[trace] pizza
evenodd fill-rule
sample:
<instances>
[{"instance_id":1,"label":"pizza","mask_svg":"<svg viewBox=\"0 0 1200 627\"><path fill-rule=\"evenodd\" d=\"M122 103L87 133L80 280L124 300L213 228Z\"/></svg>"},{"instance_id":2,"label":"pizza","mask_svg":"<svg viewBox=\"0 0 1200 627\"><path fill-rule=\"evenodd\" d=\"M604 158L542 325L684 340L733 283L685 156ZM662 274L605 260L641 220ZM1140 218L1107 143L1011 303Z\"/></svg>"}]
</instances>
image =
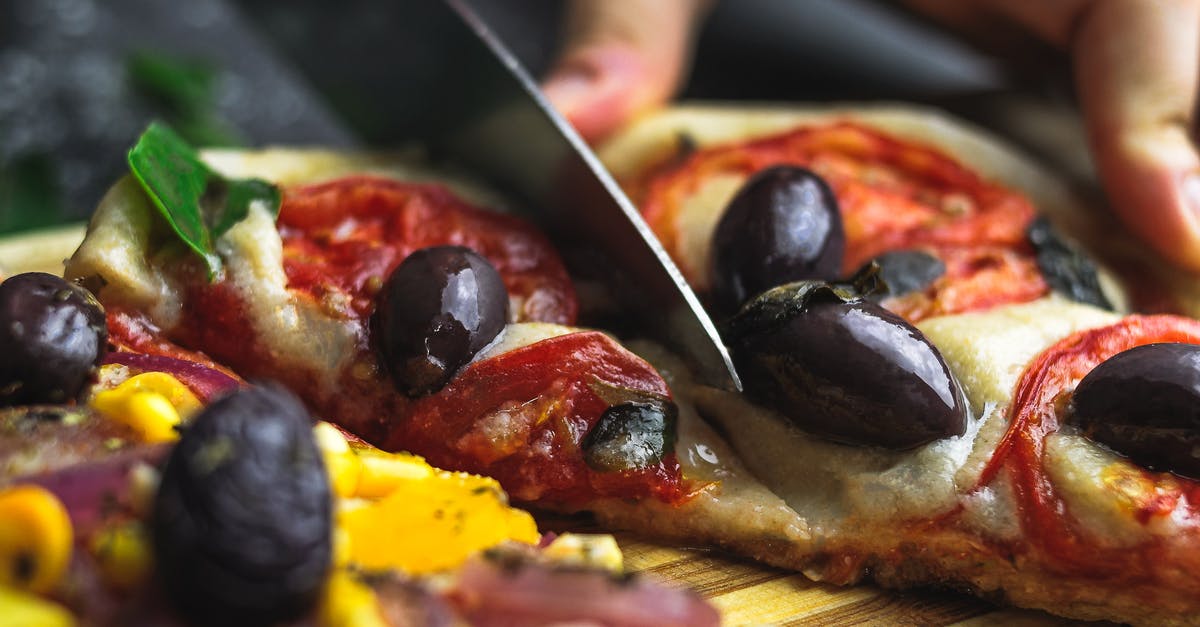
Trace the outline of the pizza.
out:
<instances>
[{"instance_id":1,"label":"pizza","mask_svg":"<svg viewBox=\"0 0 1200 627\"><path fill-rule=\"evenodd\" d=\"M402 159L342 158L319 152L262 154L282 181L310 167L333 181L286 187L278 222L266 206L276 189L256 181L223 177L211 168L247 157L230 153L202 162L164 127L151 128L154 164L170 163L170 182L186 181L190 171L222 197L218 211L237 212L239 193L255 197L215 240L218 267L191 247L183 213L153 214L149 204L171 193L175 209L185 203L178 190L133 181L155 175L145 168L112 189L68 271L101 268L75 282L44 273L17 274L0 283L0 341L10 357L0 369L0 614L21 624L306 624L327 625L541 624L714 625L719 615L695 594L622 574L620 552L611 536L540 534L531 515L513 507L497 479L460 471L474 464L533 500L573 504L595 493L678 501L685 487L670 449L671 395L659 374L607 335L565 327L575 316L572 287L546 239L521 219L475 206L490 197L441 173L413 175ZM458 294L455 281L489 281L502 298L500 326L513 311L513 328L469 350L477 362L436 370L466 344L457 320L438 319L440 344L407 375L402 361L384 368L365 343L374 324L396 331L375 333L400 341L407 324L386 318L420 312L420 289L435 287L437 270L448 283L432 295ZM576 407L573 413L545 427L524 425L545 450L522 445L518 466L481 444L477 430L448 422L473 405L517 421L525 408L505 405L527 389L556 394L545 402ZM428 457L376 447L400 436L389 415L428 416L447 439L458 429L459 446L426 447ZM608 418L589 440L588 454L554 450L560 431ZM391 379L442 389L453 374L453 397L413 392ZM374 306L374 295L392 291L393 305ZM316 406L337 422L313 422ZM642 439L628 447L629 419ZM454 473L428 463L447 458ZM403 278L416 266L417 287ZM222 222L216 216L193 236Z\"/></svg>"},{"instance_id":2,"label":"pizza","mask_svg":"<svg viewBox=\"0 0 1200 627\"><path fill-rule=\"evenodd\" d=\"M1193 624L1200 589L1195 410L1198 399L1189 391L1200 323L1181 315L1131 315L1127 309L1195 314L1194 288L1137 247L1087 225L1091 218L1067 191L1018 154L935 112L908 109L756 110L683 107L647 117L602 148L601 155L719 320L746 388L745 397L695 385L685 392L718 428L753 474L802 518L807 536L761 544L752 554L770 563L801 570L814 579L842 584L869 578L886 586L942 585L1068 616L1145 624ZM1099 252L1108 268L1092 262L1053 226L1058 224ZM785 241L780 223L804 232Z\"/></svg>"},{"instance_id":3,"label":"pizza","mask_svg":"<svg viewBox=\"0 0 1200 627\"><path fill-rule=\"evenodd\" d=\"M103 309L86 290L52 275L32 271L0 282L0 302L11 358L4 373L4 406L0 414L0 611L13 625L244 624L362 625L553 624L570 621L639 625L717 624L717 613L693 593L622 574L622 554L611 536L539 533L531 515L513 507L495 479L437 469L416 455L384 452L327 422L316 421L296 397L276 383L250 384L210 359L178 349L173 356L133 351L104 324Z\"/></svg>"},{"instance_id":4,"label":"pizza","mask_svg":"<svg viewBox=\"0 0 1200 627\"><path fill-rule=\"evenodd\" d=\"M435 466L492 476L515 501L542 509L591 512L600 524L690 546L715 546L842 585L869 578L888 586L939 585L1069 616L1145 623L1186 622L1195 614L1195 521L1179 429L1159 424L1159 442L1174 450L1166 467L1105 432L1105 420L1083 421L1071 402L1077 381L1144 344L1190 345L1193 331L1186 317L1124 317L1126 308L1185 307L1189 296L1163 272L1139 285L1121 279L1154 262L1106 246L1105 268L1089 262L1058 228L1092 245L1088 231L1074 228L1071 197L1020 159L934 114L867 112L857 118L782 114L662 115L634 127L602 153L726 327L749 391L745 397L693 384L686 365L650 342L619 342L606 333L579 328L570 277L548 241L527 224L494 209L507 203L488 191L412 160L301 150L207 153L203 163L224 181L217 187L258 193L220 236L184 242L156 204L171 195L126 178L105 197L66 273L104 303L111 342L133 352L281 382L317 415L391 455L420 454ZM833 180L806 197L842 201L847 188L860 196L861 215L843 220L840 255L823 246L800 262L835 272L752 293L742 309L720 304L704 282L722 209L757 165L768 166L779 133L803 136L802 146L828 161ZM848 366L854 380L803 387L807 370ZM266 178L280 194L277 217L254 186L240 177ZM883 342L859 341L841 313L865 321ZM879 188L905 199L904 211L878 208ZM738 148L760 139L766 148L748 163ZM923 213L930 183L937 183L937 213ZM862 155L886 155L881 167L865 167ZM809 215L833 224L828 205ZM668 190L658 206L643 190ZM922 227L921 215L954 217ZM1150 418L1126 411L1125 427ZM873 229L871 217L890 220L888 230ZM809 132L818 121L834 132Z\"/></svg>"}]
</instances>

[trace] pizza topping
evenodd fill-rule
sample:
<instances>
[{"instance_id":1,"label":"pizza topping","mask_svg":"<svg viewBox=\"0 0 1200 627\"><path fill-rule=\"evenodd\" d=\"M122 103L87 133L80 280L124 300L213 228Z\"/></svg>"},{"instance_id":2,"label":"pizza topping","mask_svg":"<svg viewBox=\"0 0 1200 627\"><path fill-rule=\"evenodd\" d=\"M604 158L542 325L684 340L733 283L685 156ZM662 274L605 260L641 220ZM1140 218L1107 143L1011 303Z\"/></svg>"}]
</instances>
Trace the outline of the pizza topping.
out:
<instances>
[{"instance_id":1,"label":"pizza topping","mask_svg":"<svg viewBox=\"0 0 1200 627\"><path fill-rule=\"evenodd\" d=\"M569 276L551 243L532 225L516 217L473 206L440 185L406 182L363 176L342 178L322 184L286 189L277 227L283 242L283 263L289 289L310 294L315 302L347 302L343 314L365 316L375 307L375 296L387 276L409 255L423 248L448 245L465 246L488 260L500 274L511 299L511 315L515 321L537 321L571 324L576 320L577 304Z\"/></svg>"},{"instance_id":2,"label":"pizza topping","mask_svg":"<svg viewBox=\"0 0 1200 627\"><path fill-rule=\"evenodd\" d=\"M1028 239L1036 251L1036 262L1043 276L1052 289L1075 301L1090 304L1112 311L1114 308L1102 289L1096 267L1087 255L1061 238L1047 218L1041 215L1031 223L1027 231Z\"/></svg>"},{"instance_id":3,"label":"pizza topping","mask_svg":"<svg viewBox=\"0 0 1200 627\"><path fill-rule=\"evenodd\" d=\"M298 400L278 387L261 387L235 392L214 402L197 415L166 462L151 524L159 577L168 596L185 616L216 624L266 624L299 616L314 605L331 563L332 501L328 478L312 433L312 420Z\"/></svg>"},{"instance_id":4,"label":"pizza topping","mask_svg":"<svg viewBox=\"0 0 1200 627\"><path fill-rule=\"evenodd\" d=\"M803 430L835 441L903 450L965 433L968 409L964 394L939 353L920 331L898 316L863 298L853 286L833 286L823 283L801 282L773 288L750 303L730 321L725 335L749 397L778 410Z\"/></svg>"},{"instance_id":5,"label":"pizza topping","mask_svg":"<svg viewBox=\"0 0 1200 627\"><path fill-rule=\"evenodd\" d=\"M143 345L142 348L175 352L187 358L182 359L160 354L149 354L119 351L109 353L104 359L104 364L117 364L127 367L136 372L158 372L166 374L184 385L201 401L207 401L239 387L239 381L230 375L193 360L203 356L185 350L160 339L152 346ZM121 331L123 325L113 325L110 317L110 326L116 326L114 333L124 336L113 340L123 342L130 339Z\"/></svg>"},{"instance_id":6,"label":"pizza topping","mask_svg":"<svg viewBox=\"0 0 1200 627\"><path fill-rule=\"evenodd\" d=\"M610 406L581 443L585 463L594 470L605 472L616 471L643 470L659 463L674 450L676 424L678 411L673 402L631 402Z\"/></svg>"},{"instance_id":7,"label":"pizza topping","mask_svg":"<svg viewBox=\"0 0 1200 627\"><path fill-rule=\"evenodd\" d=\"M1073 394L1071 419L1081 427L1086 435L1148 468L1200 479L1200 346L1181 343L1163 343L1138 346L1117 354L1103 362L1082 379Z\"/></svg>"},{"instance_id":8,"label":"pizza topping","mask_svg":"<svg viewBox=\"0 0 1200 627\"><path fill-rule=\"evenodd\" d=\"M204 260L211 280L221 268L221 259L217 252L216 241L229 229L248 215L251 203L261 203L273 214L277 212L280 202L280 192L275 186L259 179L227 179L207 166L196 151L166 125L155 122L146 129L128 155L130 170L161 215L184 243Z\"/></svg>"},{"instance_id":9,"label":"pizza topping","mask_svg":"<svg viewBox=\"0 0 1200 627\"><path fill-rule=\"evenodd\" d=\"M754 295L781 284L806 279L832 280L841 274L845 242L841 216L836 199L827 184L812 171L793 166L777 166L757 173L738 192L730 202L715 231L712 254L713 296L722 311L733 312Z\"/></svg>"},{"instance_id":10,"label":"pizza topping","mask_svg":"<svg viewBox=\"0 0 1200 627\"><path fill-rule=\"evenodd\" d=\"M649 364L603 333L587 331L560 335L469 364L440 392L415 400L404 419L395 422L385 443L385 449L418 451L437 466L495 477L514 499L572 504L600 497L641 498L653 497L668 503L682 502L689 494L674 451L665 450L662 459L643 467L615 472L598 472L585 464L582 443L610 406L629 401L670 400L670 393L661 375ZM605 399L622 398L616 404ZM664 448L670 439L664 434Z\"/></svg>"},{"instance_id":11,"label":"pizza topping","mask_svg":"<svg viewBox=\"0 0 1200 627\"><path fill-rule=\"evenodd\" d=\"M1045 295L1049 289L1039 270L1026 230L1036 215L1033 205L1022 195L988 181L941 150L850 122L837 121L827 124L811 125L751 140L706 147L682 158L647 169L639 180L625 182L650 225L691 284L704 294L714 288L706 271L714 232L726 204L745 179L767 168L784 165L806 168L820 175L836 196L845 237L842 277L885 252L920 248L936 254L947 266L947 272L922 292L886 302L887 307L914 322L933 316L986 309L1001 304L1031 301Z\"/></svg>"},{"instance_id":12,"label":"pizza topping","mask_svg":"<svg viewBox=\"0 0 1200 627\"><path fill-rule=\"evenodd\" d=\"M557 568L540 563L534 558L513 552L495 552L468 561L460 574L454 597L469 624L484 627L497 627L511 625L552 625L575 624L639 627L664 626L714 627L720 624L719 612L693 591L670 588L647 579L573 567Z\"/></svg>"},{"instance_id":13,"label":"pizza topping","mask_svg":"<svg viewBox=\"0 0 1200 627\"><path fill-rule=\"evenodd\" d=\"M371 323L372 340L382 354L384 365L397 389L412 397L422 396L442 388L450 378L503 330L508 318L508 295L501 276L486 259L467 248L459 246L441 246L419 250L408 257L391 273L379 294L377 307Z\"/></svg>"},{"instance_id":14,"label":"pizza topping","mask_svg":"<svg viewBox=\"0 0 1200 627\"><path fill-rule=\"evenodd\" d=\"M946 273L946 265L940 258L920 250L898 250L885 253L868 262L878 264L879 277L884 284L883 288L867 296L869 299L877 301L887 298L899 297L910 293L923 291L935 281Z\"/></svg>"},{"instance_id":15,"label":"pizza topping","mask_svg":"<svg viewBox=\"0 0 1200 627\"><path fill-rule=\"evenodd\" d=\"M153 443L174 441L178 436L176 428L182 420L188 418L200 408L200 401L190 390L171 375L161 372L145 372L129 378L112 389L97 392L88 403L111 419L129 427L140 436L144 442Z\"/></svg>"},{"instance_id":16,"label":"pizza topping","mask_svg":"<svg viewBox=\"0 0 1200 627\"><path fill-rule=\"evenodd\" d=\"M0 286L0 351L5 357L0 363L0 405L13 405L43 403L60 403L76 399L85 391L106 351L107 330L103 309L92 294L78 286L46 273L26 273L7 278Z\"/></svg>"},{"instance_id":17,"label":"pizza topping","mask_svg":"<svg viewBox=\"0 0 1200 627\"><path fill-rule=\"evenodd\" d=\"M18 485L0 490L0 587L6 586L43 594L53 591L63 576L71 559L73 540L73 529L67 511L56 496L44 488L34 485Z\"/></svg>"}]
</instances>

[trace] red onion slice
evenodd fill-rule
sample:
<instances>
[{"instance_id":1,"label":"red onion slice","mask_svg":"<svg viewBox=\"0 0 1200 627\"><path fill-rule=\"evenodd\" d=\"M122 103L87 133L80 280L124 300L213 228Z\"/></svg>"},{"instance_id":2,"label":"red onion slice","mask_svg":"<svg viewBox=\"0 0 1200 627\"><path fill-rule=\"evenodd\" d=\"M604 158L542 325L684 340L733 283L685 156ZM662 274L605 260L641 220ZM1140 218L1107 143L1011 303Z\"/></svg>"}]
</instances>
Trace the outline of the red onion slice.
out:
<instances>
[{"instance_id":1,"label":"red onion slice","mask_svg":"<svg viewBox=\"0 0 1200 627\"><path fill-rule=\"evenodd\" d=\"M105 364L120 364L137 370L162 372L172 375L189 388L201 401L206 403L214 398L241 385L235 378L197 363L165 356L126 352L111 352L104 359Z\"/></svg>"}]
</instances>

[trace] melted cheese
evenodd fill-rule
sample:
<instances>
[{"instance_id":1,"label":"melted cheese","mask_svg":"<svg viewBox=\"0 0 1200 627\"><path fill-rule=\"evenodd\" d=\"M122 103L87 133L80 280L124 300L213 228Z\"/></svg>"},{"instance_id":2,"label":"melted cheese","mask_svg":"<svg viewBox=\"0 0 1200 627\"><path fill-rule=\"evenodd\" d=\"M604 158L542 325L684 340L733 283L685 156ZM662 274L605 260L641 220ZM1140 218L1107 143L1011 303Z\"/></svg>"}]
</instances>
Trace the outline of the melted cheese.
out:
<instances>
[{"instance_id":1,"label":"melted cheese","mask_svg":"<svg viewBox=\"0 0 1200 627\"><path fill-rule=\"evenodd\" d=\"M342 369L349 366L359 338L366 332L359 322L328 314L320 302L289 291L282 263L282 243L269 210L257 203L251 205L248 217L234 226L215 243L225 266L225 280L248 310L254 335L280 363L309 372L325 394L335 392ZM179 325L186 279L173 274L179 259L189 254L169 232L169 227L157 215L136 181L127 176L109 191L94 214L84 242L67 263L67 279L99 279L101 301L146 312L153 323L169 333ZM419 163L420 155L401 156L376 154L349 155L321 150L266 150L254 152L214 151L203 154L208 164L227 176L257 176L285 184L311 183L353 173L369 173L403 180L440 182L471 201L502 207L498 196L462 177L430 169Z\"/></svg>"},{"instance_id":2,"label":"melted cheese","mask_svg":"<svg viewBox=\"0 0 1200 627\"><path fill-rule=\"evenodd\" d=\"M911 451L889 451L873 447L846 446L811 437L774 412L752 405L739 396L707 388L697 388L695 397L702 410L722 427L745 464L773 491L807 519L816 534L852 531L859 525L935 516L962 505L966 523L995 538L1014 539L1019 533L1014 496L1008 480L1002 477L980 490L975 489L982 470L1007 428L1007 412L1013 388L1026 365L1040 352L1070 333L1111 323L1117 316L1094 308L1051 297L1032 303L1004 306L988 312L931 319L917 326L935 343L963 386L973 411L965 435L944 439ZM1048 472L1067 498L1090 502L1094 507L1080 507L1075 513L1084 525L1099 532L1110 531L1128 512L1110 505L1113 496L1097 488L1094 478L1080 468L1104 449L1078 436L1069 442L1086 450L1088 454L1048 455Z\"/></svg>"}]
</instances>

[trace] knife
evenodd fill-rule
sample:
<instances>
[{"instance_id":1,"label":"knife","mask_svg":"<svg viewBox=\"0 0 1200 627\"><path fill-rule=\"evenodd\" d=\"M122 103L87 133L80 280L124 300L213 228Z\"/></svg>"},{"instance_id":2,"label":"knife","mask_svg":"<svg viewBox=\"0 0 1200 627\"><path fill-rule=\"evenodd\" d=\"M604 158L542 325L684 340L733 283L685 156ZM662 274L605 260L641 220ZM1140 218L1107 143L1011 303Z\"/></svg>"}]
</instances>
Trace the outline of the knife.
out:
<instances>
[{"instance_id":1,"label":"knife","mask_svg":"<svg viewBox=\"0 0 1200 627\"><path fill-rule=\"evenodd\" d=\"M573 240L593 245L615 271L601 273L610 288L656 337L687 358L702 383L739 391L741 385L727 351L707 313L644 219L573 128L546 100L531 77L501 41L462 0L445 0L445 6L459 16L465 35L459 57L459 72L491 87L483 106L470 110L434 144L456 159L529 199L541 222Z\"/></svg>"},{"instance_id":2,"label":"knife","mask_svg":"<svg viewBox=\"0 0 1200 627\"><path fill-rule=\"evenodd\" d=\"M321 2L315 10L327 13L307 16L320 29L296 40L287 53L324 93L329 94L358 132L372 146L418 141L427 147L434 159L462 165L515 198L565 253L589 248L592 269L640 324L638 329L684 357L701 383L737 391L741 384L713 323L647 224L585 143L543 97L533 79L487 25L463 0L407 0L403 2L363 4L357 0L345 0L328 7ZM313 36L327 41L328 46L312 46Z\"/></svg>"}]
</instances>

